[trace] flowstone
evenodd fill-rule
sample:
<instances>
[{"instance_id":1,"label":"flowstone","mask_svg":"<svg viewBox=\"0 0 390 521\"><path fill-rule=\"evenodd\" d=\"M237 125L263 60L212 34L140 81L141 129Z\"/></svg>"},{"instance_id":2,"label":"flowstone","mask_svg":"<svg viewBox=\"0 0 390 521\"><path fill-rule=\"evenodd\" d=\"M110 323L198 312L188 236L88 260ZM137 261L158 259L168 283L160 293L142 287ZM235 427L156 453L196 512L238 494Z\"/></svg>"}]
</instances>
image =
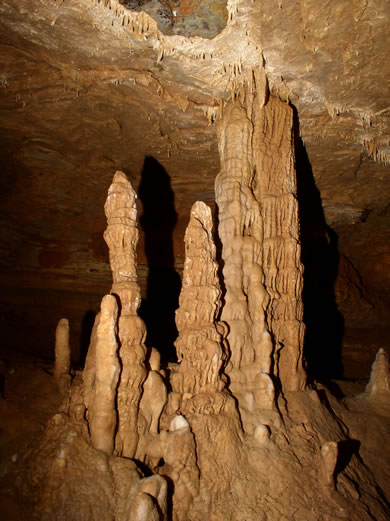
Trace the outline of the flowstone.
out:
<instances>
[{"instance_id":1,"label":"flowstone","mask_svg":"<svg viewBox=\"0 0 390 521\"><path fill-rule=\"evenodd\" d=\"M219 211L219 237L222 245L223 281L220 280L211 209L200 201L193 205L185 237L185 258L182 289L176 314L178 363L161 368L159 352L145 346L146 326L137 314L141 297L136 274L137 220L134 191L124 173L117 172L109 189L105 209L108 224L104 236L109 248L113 282L111 294L104 297L95 323L83 372L76 372L59 412L51 419L39 443L22 457L21 490L36 502L36 514L43 520L106 521L226 521L285 521L388 520L388 507L377 481L386 486L385 476L364 464L346 425L354 426L350 403L330 400L322 389L307 386L303 358L302 285L291 110L287 105L257 89L243 99L238 96L224 107L218 125L222 169L216 180L216 199ZM365 395L352 401L356 409L371 406L379 396L388 399L390 379L387 354L379 352ZM57 380L70 370L61 361L63 343L58 340L55 375Z\"/></svg>"}]
</instances>

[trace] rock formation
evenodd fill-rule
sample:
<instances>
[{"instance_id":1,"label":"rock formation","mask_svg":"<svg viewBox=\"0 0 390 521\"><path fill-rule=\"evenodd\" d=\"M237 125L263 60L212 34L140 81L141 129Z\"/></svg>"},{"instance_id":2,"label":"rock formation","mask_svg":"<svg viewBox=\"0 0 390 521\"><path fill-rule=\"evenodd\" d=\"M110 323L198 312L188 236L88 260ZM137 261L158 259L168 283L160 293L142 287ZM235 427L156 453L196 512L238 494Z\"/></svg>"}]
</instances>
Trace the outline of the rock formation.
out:
<instances>
[{"instance_id":1,"label":"rock formation","mask_svg":"<svg viewBox=\"0 0 390 521\"><path fill-rule=\"evenodd\" d=\"M68 395L49 423L38 444L24 454L18 479L23 494L34 498L36 514L42 519L85 521L195 521L200 519L261 521L346 519L351 521L388 520L388 506L376 480L386 484L381 474L367 468L361 461L355 441L351 439L346 424L354 426L350 404L328 399L321 389L307 387L302 354L302 333L301 270L290 108L261 91L261 75L256 74L258 93L253 88L246 97L238 96L224 107L219 124L221 171L215 183L224 278L220 282L211 210L203 202L194 203L185 236L185 257L182 289L176 314L178 362L161 369L159 352L145 346L146 327L137 314L141 298L136 273L136 196L125 174L117 172L109 189L105 208L108 224L104 237L109 247L113 278L112 293L104 297L95 322L83 374L76 372ZM389 374L387 354L379 351L365 395L389 397Z\"/></svg>"},{"instance_id":2,"label":"rock formation","mask_svg":"<svg viewBox=\"0 0 390 521\"><path fill-rule=\"evenodd\" d=\"M118 297L120 308L120 314L118 322L118 336L120 344L119 355L121 366L121 374L117 395L118 417L118 429L115 444L116 454L131 458L135 456L138 442L138 416L139 404L142 393L142 385L146 377L146 371L144 363L146 352L144 343L146 336L146 327L137 313L141 300L140 291L137 281L136 264L136 247L139 233L136 224L136 195L125 175L121 172L116 172L113 182L108 191L108 195L105 205L105 209L108 225L104 235L105 240L109 248L111 266L113 277L112 293Z\"/></svg>"},{"instance_id":3,"label":"rock formation","mask_svg":"<svg viewBox=\"0 0 390 521\"><path fill-rule=\"evenodd\" d=\"M55 362L54 375L58 383L59 389L65 396L68 391L70 384L71 351L69 340L69 321L64 318L59 320L56 330L55 339Z\"/></svg>"},{"instance_id":4,"label":"rock formation","mask_svg":"<svg viewBox=\"0 0 390 521\"><path fill-rule=\"evenodd\" d=\"M99 323L97 327L96 335L95 358L95 369L96 373L95 377L93 398L89 406L89 425L91 437L91 441L95 448L102 450L109 455L113 454L114 444L114 440L117 420L116 403L116 392L118 384L120 371L120 367L117 353L118 349L118 344L116 338L116 328L118 313L118 308L115 297L107 295L102 299Z\"/></svg>"},{"instance_id":5,"label":"rock formation","mask_svg":"<svg viewBox=\"0 0 390 521\"><path fill-rule=\"evenodd\" d=\"M219 234L222 244L223 272L226 295L221 317L229 326L227 340L232 354L227 371L231 380L231 390L238 398L241 411L245 418L256 409L275 409L275 386L284 393L304 389L306 381L302 354L304 330L302 319L302 267L300 255L291 108L271 97L265 104L264 86L256 74L255 95L243 104L237 98L224 108L219 127L221 170L216 180L216 200L219 212Z\"/></svg>"}]
</instances>

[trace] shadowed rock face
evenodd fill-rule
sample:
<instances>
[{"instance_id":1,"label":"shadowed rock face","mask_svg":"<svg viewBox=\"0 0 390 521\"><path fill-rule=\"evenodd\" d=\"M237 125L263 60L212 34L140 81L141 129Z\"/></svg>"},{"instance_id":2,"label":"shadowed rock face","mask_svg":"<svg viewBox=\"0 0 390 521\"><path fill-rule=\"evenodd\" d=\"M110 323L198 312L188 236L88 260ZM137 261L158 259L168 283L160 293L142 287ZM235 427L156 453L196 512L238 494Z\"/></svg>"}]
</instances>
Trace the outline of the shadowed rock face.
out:
<instances>
[{"instance_id":1,"label":"shadowed rock face","mask_svg":"<svg viewBox=\"0 0 390 521\"><path fill-rule=\"evenodd\" d=\"M192 204L199 199L214 207L214 180L220 168L215 124L222 104L252 85L253 70L265 73L271 92L295 107L298 192L304 272L305 319L313 354L319 335L322 358L330 366L326 373L361 376L388 335L390 281L389 276L389 139L387 22L386 1L332 3L234 0L230 2L172 1L127 2L90 0L44 3L37 0L4 0L0 7L0 164L1 284L0 309L4 345L49 354L57 321L63 316L70 318L72 358L78 360L83 342L85 317L98 311L101 295L108 292L111 284L107 248L101 235L105 227L103 204L113 170L124 169L136 190L141 182L146 157L153 157L170 178L176 221L169 233L171 274L182 269L184 253L183 236ZM149 239L141 226L138 250L138 279L144 299L152 292L145 249ZM321 334L318 314L327 318L327 335ZM178 301L177 276L173 276L175 289L171 302ZM329 364L328 347L331 343L334 362ZM327 366L317 360L313 365L319 370Z\"/></svg>"}]
</instances>

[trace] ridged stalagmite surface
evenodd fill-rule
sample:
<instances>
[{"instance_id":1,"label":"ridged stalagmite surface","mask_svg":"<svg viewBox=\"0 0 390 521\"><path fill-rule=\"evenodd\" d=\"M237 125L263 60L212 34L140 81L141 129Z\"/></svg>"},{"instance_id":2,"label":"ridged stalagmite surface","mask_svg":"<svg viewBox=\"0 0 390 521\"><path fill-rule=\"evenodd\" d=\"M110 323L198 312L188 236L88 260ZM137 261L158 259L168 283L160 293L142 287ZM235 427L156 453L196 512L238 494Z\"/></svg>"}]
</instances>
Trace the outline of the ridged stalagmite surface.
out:
<instances>
[{"instance_id":1,"label":"ridged stalagmite surface","mask_svg":"<svg viewBox=\"0 0 390 521\"><path fill-rule=\"evenodd\" d=\"M264 307L267 318L267 326L275 341L275 350L277 354L276 368L284 392L303 389L306 383L306 376L303 366L303 348L304 332L302 294L303 284L303 267L301 261L301 252L299 240L299 226L293 128L293 112L291 106L271 96L268 101L261 110L254 110L253 155L257 178L254 188L254 195L259 202L263 225L262 248L264 286L269 296Z\"/></svg>"},{"instance_id":2,"label":"ridged stalagmite surface","mask_svg":"<svg viewBox=\"0 0 390 521\"><path fill-rule=\"evenodd\" d=\"M180 306L176 313L176 319L179 335L176 345L180 365L177 371L171 375L172 391L171 399L177 404L177 411L184 415L195 436L197 461L202 479L199 485L193 472L192 487L188 491L193 499L192 516L200 515L204 509L211 514L218 503L218 499L228 492L229 480L238 464L241 444L241 428L236 405L231 395L225 390L226 380L222 372L227 356L225 338L227 329L225 324L217 320L221 305L221 292L217 273L216 250L213 238L213 225L210 208L202 202L196 202L192 207L189 224L185 236L185 248L186 254L183 277L183 285L179 300ZM179 519L186 519L184 511ZM217 478L215 468L219 469Z\"/></svg>"},{"instance_id":3,"label":"ridged stalagmite surface","mask_svg":"<svg viewBox=\"0 0 390 521\"><path fill-rule=\"evenodd\" d=\"M225 107L219 125L219 141L221 160L221 170L216 180L216 200L219 211L219 233L222 244L223 272L226 295L221 317L229 326L228 342L231 352L230 364L227 369L232 382L231 389L239 400L240 408L248 412L258 409L274 409L274 380L279 378L283 392L304 389L306 378L302 363L303 334L302 313L302 269L298 239L298 224L292 132L292 113L288 106L271 98L267 100L258 95L245 103L235 100Z\"/></svg>"},{"instance_id":4,"label":"ridged stalagmite surface","mask_svg":"<svg viewBox=\"0 0 390 521\"><path fill-rule=\"evenodd\" d=\"M217 273L218 267L215 259L216 251L212 235L213 231L213 226L210 208L202 202L196 202L192 207L190 221L185 234L186 255L184 267L182 289L179 301L179 308L176 312L176 322L179 333L178 339L175 345L180 366L174 390L181 393L194 393L222 390L225 385L221 378L221 371L223 363L227 356L224 341L226 330L224 324L218 323L217 319L221 305L220 299L221 293Z\"/></svg>"},{"instance_id":5,"label":"ridged stalagmite surface","mask_svg":"<svg viewBox=\"0 0 390 521\"><path fill-rule=\"evenodd\" d=\"M117 397L118 419L118 427L115 445L115 449L118 454L127 457L135 457L138 441L138 412L142 391L142 385L146 377L146 371L144 363L146 352L144 343L146 336L146 328L142 320L137 314L141 299L140 290L137 282L136 263L136 247L139 235L136 223L136 195L125 174L118 171L114 176L113 182L109 189L105 207L108 226L104 234L104 238L109 248L110 262L113 275L113 283L111 292L118 297L120 304L120 316L118 322L118 335L120 344L119 355L122 368Z\"/></svg>"}]
</instances>

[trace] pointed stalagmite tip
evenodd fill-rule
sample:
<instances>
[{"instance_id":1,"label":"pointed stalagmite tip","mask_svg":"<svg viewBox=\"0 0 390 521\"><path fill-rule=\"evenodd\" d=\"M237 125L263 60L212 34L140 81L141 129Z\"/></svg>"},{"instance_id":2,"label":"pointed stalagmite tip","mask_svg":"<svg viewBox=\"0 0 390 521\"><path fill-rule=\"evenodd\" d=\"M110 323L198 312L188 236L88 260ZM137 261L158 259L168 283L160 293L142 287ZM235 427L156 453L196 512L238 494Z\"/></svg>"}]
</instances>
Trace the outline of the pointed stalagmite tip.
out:
<instances>
[{"instance_id":1,"label":"pointed stalagmite tip","mask_svg":"<svg viewBox=\"0 0 390 521\"><path fill-rule=\"evenodd\" d=\"M380 348L377 353L375 360L372 366L370 375L370 379L367 385L366 390L364 394L371 396L380 393L386 393L390 392L390 380L389 359L388 355L384 349Z\"/></svg>"},{"instance_id":2,"label":"pointed stalagmite tip","mask_svg":"<svg viewBox=\"0 0 390 521\"><path fill-rule=\"evenodd\" d=\"M129 182L127 177L125 173L121 171L116 171L113 178L113 183L118 182Z\"/></svg>"}]
</instances>

